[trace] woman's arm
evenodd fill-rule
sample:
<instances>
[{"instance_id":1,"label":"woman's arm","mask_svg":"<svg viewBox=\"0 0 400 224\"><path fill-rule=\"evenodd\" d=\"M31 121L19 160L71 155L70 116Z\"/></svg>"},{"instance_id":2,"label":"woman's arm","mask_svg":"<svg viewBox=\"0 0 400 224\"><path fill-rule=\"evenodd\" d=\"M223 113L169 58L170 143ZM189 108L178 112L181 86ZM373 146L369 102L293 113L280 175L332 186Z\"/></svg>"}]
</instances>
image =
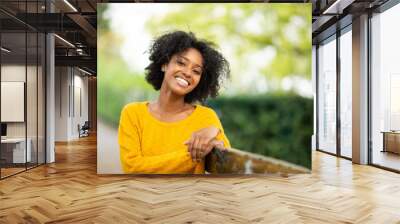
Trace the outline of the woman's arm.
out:
<instances>
[{"instance_id":1,"label":"woman's arm","mask_svg":"<svg viewBox=\"0 0 400 224\"><path fill-rule=\"evenodd\" d=\"M158 174L177 173L192 173L197 163L192 162L191 158L187 152L183 151L178 151L155 156L143 156L141 150L141 134L138 128L138 121L137 116L134 110L129 110L129 108L125 107L121 114L119 129L119 134L118 138L120 147L120 158L123 169L126 173Z\"/></svg>"},{"instance_id":2,"label":"woman's arm","mask_svg":"<svg viewBox=\"0 0 400 224\"><path fill-rule=\"evenodd\" d=\"M224 132L222 125L216 113L211 109L208 114L202 122L205 122L208 126L197 131L192 134L191 138L184 143L188 146L188 151L190 152L192 159L198 161L206 156L214 147L218 148L222 150L226 150L226 148L231 148L230 143Z\"/></svg>"},{"instance_id":3,"label":"woman's arm","mask_svg":"<svg viewBox=\"0 0 400 224\"><path fill-rule=\"evenodd\" d=\"M123 166L124 171L127 173L156 174L172 174L189 173L193 173L195 163L191 162L191 157L185 152L173 152L157 156L139 156L134 153L121 154L121 159Z\"/></svg>"}]
</instances>

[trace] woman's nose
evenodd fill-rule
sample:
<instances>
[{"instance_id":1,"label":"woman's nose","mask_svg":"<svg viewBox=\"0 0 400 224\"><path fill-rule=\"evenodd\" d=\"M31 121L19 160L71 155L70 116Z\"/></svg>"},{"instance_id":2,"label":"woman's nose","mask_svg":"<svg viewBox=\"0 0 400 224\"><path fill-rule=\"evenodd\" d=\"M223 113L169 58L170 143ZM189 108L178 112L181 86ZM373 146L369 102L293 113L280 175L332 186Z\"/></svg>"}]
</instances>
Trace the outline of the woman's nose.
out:
<instances>
[{"instance_id":1,"label":"woman's nose","mask_svg":"<svg viewBox=\"0 0 400 224\"><path fill-rule=\"evenodd\" d=\"M186 77L190 77L191 73L190 69L187 67L186 66L183 70L184 76Z\"/></svg>"}]
</instances>

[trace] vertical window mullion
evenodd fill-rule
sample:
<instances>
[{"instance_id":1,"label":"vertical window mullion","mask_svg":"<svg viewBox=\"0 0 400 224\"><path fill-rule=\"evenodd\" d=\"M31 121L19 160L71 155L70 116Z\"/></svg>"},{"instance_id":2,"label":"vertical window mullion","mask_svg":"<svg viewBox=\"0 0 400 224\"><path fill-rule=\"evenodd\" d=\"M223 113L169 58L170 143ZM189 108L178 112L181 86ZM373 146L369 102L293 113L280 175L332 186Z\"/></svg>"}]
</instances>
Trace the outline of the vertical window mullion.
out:
<instances>
[{"instance_id":1,"label":"vertical window mullion","mask_svg":"<svg viewBox=\"0 0 400 224\"><path fill-rule=\"evenodd\" d=\"M319 112L320 114L319 107L319 69L319 44L316 45L316 51L315 49L316 55L315 54L316 67L315 69L316 73L316 148L318 151L319 147Z\"/></svg>"},{"instance_id":2,"label":"vertical window mullion","mask_svg":"<svg viewBox=\"0 0 400 224\"><path fill-rule=\"evenodd\" d=\"M368 116L367 114L368 120L367 128L368 136L368 147L367 164L372 164L373 159L373 155L372 134L372 87L371 83L372 77L372 66L371 62L372 52L372 40L371 42L372 36L371 23L372 17L372 13L370 10L368 13L367 28L368 26L367 37L367 45L368 49L367 58L367 67L368 65L367 74L367 81L368 85L367 92L368 112L367 110Z\"/></svg>"},{"instance_id":3,"label":"vertical window mullion","mask_svg":"<svg viewBox=\"0 0 400 224\"><path fill-rule=\"evenodd\" d=\"M340 100L341 102L340 93L341 71L340 60L340 37L341 35L340 30L337 30L336 35L336 152L337 156L341 156L341 127L340 106Z\"/></svg>"},{"instance_id":4,"label":"vertical window mullion","mask_svg":"<svg viewBox=\"0 0 400 224\"><path fill-rule=\"evenodd\" d=\"M40 165L39 164L39 83L38 85L39 79L39 69L38 71L39 65L39 30L37 30L36 35L36 166ZM36 3L36 13L39 13L39 1L37 0Z\"/></svg>"},{"instance_id":5,"label":"vertical window mullion","mask_svg":"<svg viewBox=\"0 0 400 224\"><path fill-rule=\"evenodd\" d=\"M27 127L28 123L27 114L27 84L28 80L27 76L28 70L28 49L27 51L28 45L28 27L26 23L25 24L25 85L24 92L25 90L24 97L24 110L25 130L25 170L27 170L27 151L28 147L27 136ZM25 21L27 21L27 0L25 2Z\"/></svg>"}]
</instances>

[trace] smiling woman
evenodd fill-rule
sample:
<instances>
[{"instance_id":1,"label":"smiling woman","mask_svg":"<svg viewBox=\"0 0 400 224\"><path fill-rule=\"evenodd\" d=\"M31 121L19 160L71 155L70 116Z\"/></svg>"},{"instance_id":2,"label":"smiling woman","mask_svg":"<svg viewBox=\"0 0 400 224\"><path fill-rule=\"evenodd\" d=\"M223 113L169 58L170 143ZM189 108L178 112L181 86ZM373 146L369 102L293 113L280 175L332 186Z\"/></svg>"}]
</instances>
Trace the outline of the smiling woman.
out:
<instances>
[{"instance_id":1,"label":"smiling woman","mask_svg":"<svg viewBox=\"0 0 400 224\"><path fill-rule=\"evenodd\" d=\"M215 49L213 44L207 41L197 39L194 34L181 31L175 31L164 35L156 39L150 49L150 63L147 69L146 79L159 93L159 98L154 102L134 102L125 106L120 116L119 133L120 157L122 166L125 173L164 174L189 173L204 174L204 157L214 148L224 151L231 147L217 115L212 109L201 105L209 97L217 96L222 80L230 75L229 62Z\"/></svg>"}]
</instances>

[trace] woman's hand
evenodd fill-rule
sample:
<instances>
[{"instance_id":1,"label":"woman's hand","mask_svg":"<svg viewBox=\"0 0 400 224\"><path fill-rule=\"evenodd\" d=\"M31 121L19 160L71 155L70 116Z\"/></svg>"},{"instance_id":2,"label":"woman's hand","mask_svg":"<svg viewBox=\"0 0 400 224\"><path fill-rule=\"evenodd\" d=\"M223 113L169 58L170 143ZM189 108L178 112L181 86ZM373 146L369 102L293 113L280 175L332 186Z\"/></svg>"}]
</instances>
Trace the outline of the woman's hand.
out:
<instances>
[{"instance_id":1,"label":"woman's hand","mask_svg":"<svg viewBox=\"0 0 400 224\"><path fill-rule=\"evenodd\" d=\"M227 151L227 150L224 146L224 142L216 139L214 139L203 149L195 149L196 153L195 151L193 154L191 153L192 158L194 161L198 161L198 162L211 152L212 149L215 148L221 151ZM196 156L196 157L192 157L194 156Z\"/></svg>"},{"instance_id":2,"label":"woman's hand","mask_svg":"<svg viewBox=\"0 0 400 224\"><path fill-rule=\"evenodd\" d=\"M209 126L211 127L204 128L197 131L192 134L191 138L184 143L188 146L188 151L190 154L193 160L198 161L199 161L204 157L215 147L223 148L223 142L218 141L214 139L218 134L220 131L219 129L213 126ZM222 143L222 147L221 147L221 143Z\"/></svg>"}]
</instances>

